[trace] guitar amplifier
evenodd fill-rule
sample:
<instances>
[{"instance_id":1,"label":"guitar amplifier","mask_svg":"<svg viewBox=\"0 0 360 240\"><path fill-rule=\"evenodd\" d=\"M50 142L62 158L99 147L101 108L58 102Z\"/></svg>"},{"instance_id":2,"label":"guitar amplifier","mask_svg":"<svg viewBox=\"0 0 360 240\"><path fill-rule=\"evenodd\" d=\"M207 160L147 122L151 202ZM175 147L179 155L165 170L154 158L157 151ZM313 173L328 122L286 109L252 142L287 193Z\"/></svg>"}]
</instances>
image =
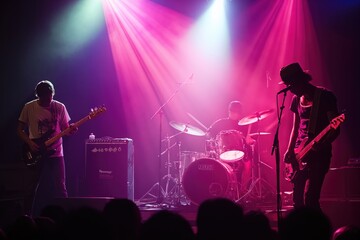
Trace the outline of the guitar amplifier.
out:
<instances>
[{"instance_id":1,"label":"guitar amplifier","mask_svg":"<svg viewBox=\"0 0 360 240\"><path fill-rule=\"evenodd\" d=\"M85 145L85 165L86 174L85 172L84 191L86 196L93 197L103 197L126 198L134 200L134 151L133 140L128 138L99 138L101 139L86 140Z\"/></svg>"},{"instance_id":2,"label":"guitar amplifier","mask_svg":"<svg viewBox=\"0 0 360 240\"><path fill-rule=\"evenodd\" d=\"M346 200L353 199L360 199L360 188L358 183L360 182L360 167L348 166L344 166L337 168L331 168L327 174L324 181L321 196L323 198L334 198Z\"/></svg>"}]
</instances>

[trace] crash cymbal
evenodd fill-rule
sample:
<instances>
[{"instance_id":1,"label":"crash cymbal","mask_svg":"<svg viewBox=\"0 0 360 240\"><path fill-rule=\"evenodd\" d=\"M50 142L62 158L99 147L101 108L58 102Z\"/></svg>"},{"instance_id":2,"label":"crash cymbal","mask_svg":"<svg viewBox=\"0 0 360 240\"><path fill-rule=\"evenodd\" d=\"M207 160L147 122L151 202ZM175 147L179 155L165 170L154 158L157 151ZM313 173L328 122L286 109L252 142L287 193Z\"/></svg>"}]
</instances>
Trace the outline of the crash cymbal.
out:
<instances>
[{"instance_id":1,"label":"crash cymbal","mask_svg":"<svg viewBox=\"0 0 360 240\"><path fill-rule=\"evenodd\" d=\"M254 123L263 119L267 117L271 114L272 114L274 110L272 109L268 109L270 110L260 111L262 112L257 112L251 115L245 117L241 119L238 123L238 125L246 125Z\"/></svg>"},{"instance_id":2,"label":"crash cymbal","mask_svg":"<svg viewBox=\"0 0 360 240\"><path fill-rule=\"evenodd\" d=\"M249 133L249 136L253 136L251 137L256 136L270 135L270 133L268 132L258 132L254 133Z\"/></svg>"},{"instance_id":3,"label":"crash cymbal","mask_svg":"<svg viewBox=\"0 0 360 240\"><path fill-rule=\"evenodd\" d=\"M205 136L205 132L200 129L189 124L182 123L171 121L169 124L175 129L182 132L190 135L199 136Z\"/></svg>"}]
</instances>

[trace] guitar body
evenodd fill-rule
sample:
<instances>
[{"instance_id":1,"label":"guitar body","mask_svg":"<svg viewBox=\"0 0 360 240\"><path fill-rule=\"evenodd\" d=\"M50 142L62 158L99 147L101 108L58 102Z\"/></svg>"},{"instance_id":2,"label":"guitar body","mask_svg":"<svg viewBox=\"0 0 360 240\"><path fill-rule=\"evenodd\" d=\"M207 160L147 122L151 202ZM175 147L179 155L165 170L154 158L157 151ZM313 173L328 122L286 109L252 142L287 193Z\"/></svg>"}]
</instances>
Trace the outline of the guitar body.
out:
<instances>
[{"instance_id":1,"label":"guitar body","mask_svg":"<svg viewBox=\"0 0 360 240\"><path fill-rule=\"evenodd\" d=\"M107 110L104 106L102 107L91 109L91 112L89 114L78 121L61 132L50 138L53 132L54 131L50 131L45 134L40 138L32 140L40 146L39 151L35 152L32 152L27 144L23 145L22 158L27 166L33 166L37 164L42 160L52 155L57 149L51 149L51 146L56 142L62 137L66 135L71 134L72 128L77 128L81 125L89 120L94 118Z\"/></svg>"},{"instance_id":2,"label":"guitar body","mask_svg":"<svg viewBox=\"0 0 360 240\"><path fill-rule=\"evenodd\" d=\"M298 172L303 170L306 168L307 164L307 157L308 155L301 158L300 153L303 148L308 144L309 140L308 138L305 138L301 143L298 148L294 149L295 155L290 158L290 163L286 165L285 166L285 179L292 182L295 178Z\"/></svg>"},{"instance_id":3,"label":"guitar body","mask_svg":"<svg viewBox=\"0 0 360 240\"><path fill-rule=\"evenodd\" d=\"M53 149L48 149L45 145L46 138L44 136L43 138L33 139L34 142L40 146L39 151L35 152L31 151L31 150L27 144L23 144L22 158L26 165L27 166L33 166L39 163L41 160L46 158L55 152L55 150Z\"/></svg>"}]
</instances>

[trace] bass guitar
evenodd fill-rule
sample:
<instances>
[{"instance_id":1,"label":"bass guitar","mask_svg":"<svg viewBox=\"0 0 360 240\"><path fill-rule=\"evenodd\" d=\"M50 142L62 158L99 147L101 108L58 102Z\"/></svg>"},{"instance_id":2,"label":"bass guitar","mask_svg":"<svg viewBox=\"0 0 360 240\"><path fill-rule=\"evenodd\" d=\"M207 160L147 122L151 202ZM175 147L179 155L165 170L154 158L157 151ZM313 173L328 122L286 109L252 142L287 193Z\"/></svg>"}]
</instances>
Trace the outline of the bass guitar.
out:
<instances>
[{"instance_id":1,"label":"bass guitar","mask_svg":"<svg viewBox=\"0 0 360 240\"><path fill-rule=\"evenodd\" d=\"M285 164L285 179L289 181L292 181L295 177L298 171L301 171L305 169L307 165L307 161L304 161L308 155L311 149L313 149L314 145L320 142L328 132L332 129L336 130L345 119L345 116L346 115L342 114L332 119L329 125L322 130L317 136L310 141L309 138L305 138L301 143L298 148L294 149L295 154L292 158L292 159L291 163L287 164Z\"/></svg>"},{"instance_id":2,"label":"bass guitar","mask_svg":"<svg viewBox=\"0 0 360 240\"><path fill-rule=\"evenodd\" d=\"M23 147L22 158L27 166L33 166L43 159L49 156L55 152L55 149L51 149L51 146L56 142L62 137L70 133L73 127L79 128L78 127L89 120L94 118L107 110L104 106L100 107L93 108L89 114L73 124L73 126L65 129L61 132L54 136L49 138L53 131L44 134L41 138L33 139L31 140L39 145L39 150L35 152L31 151L28 145L26 143Z\"/></svg>"}]
</instances>

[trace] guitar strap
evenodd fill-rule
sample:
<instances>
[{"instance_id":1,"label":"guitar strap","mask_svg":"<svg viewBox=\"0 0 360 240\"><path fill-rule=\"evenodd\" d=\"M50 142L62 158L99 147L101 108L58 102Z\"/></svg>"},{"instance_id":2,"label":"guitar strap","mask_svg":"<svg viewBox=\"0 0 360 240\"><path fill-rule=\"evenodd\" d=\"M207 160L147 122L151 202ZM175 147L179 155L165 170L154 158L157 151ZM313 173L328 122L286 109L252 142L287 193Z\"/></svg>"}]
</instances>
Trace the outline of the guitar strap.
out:
<instances>
[{"instance_id":1,"label":"guitar strap","mask_svg":"<svg viewBox=\"0 0 360 240\"><path fill-rule=\"evenodd\" d=\"M316 122L317 124L319 106L321 93L323 91L319 88L318 87L315 91L314 95L314 99L313 104L310 115L309 132L309 136L313 137L315 136Z\"/></svg>"}]
</instances>

